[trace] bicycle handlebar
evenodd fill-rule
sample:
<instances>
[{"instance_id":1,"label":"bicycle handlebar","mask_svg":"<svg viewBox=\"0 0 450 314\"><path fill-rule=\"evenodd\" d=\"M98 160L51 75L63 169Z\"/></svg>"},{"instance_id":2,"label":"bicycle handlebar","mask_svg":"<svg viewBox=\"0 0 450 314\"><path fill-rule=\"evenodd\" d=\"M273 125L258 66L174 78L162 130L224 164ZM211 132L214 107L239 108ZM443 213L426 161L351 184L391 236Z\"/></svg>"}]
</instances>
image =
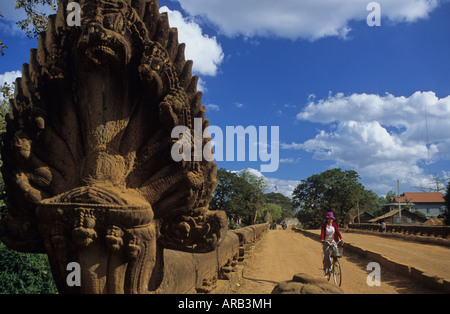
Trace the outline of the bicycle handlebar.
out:
<instances>
[{"instance_id":1,"label":"bicycle handlebar","mask_svg":"<svg viewBox=\"0 0 450 314\"><path fill-rule=\"evenodd\" d=\"M340 245L338 244L344 241L341 239L337 242L335 242L335 245ZM332 244L325 240L322 242L328 242L329 245L330 243L330 245Z\"/></svg>"}]
</instances>

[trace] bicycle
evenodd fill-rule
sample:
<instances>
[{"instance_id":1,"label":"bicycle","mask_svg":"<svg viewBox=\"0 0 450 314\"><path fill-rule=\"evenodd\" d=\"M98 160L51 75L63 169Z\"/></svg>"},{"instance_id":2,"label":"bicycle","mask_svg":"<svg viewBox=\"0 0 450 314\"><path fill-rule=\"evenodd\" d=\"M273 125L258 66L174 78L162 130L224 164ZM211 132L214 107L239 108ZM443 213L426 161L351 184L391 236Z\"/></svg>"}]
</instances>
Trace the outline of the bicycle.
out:
<instances>
[{"instance_id":1,"label":"bicycle","mask_svg":"<svg viewBox=\"0 0 450 314\"><path fill-rule=\"evenodd\" d=\"M339 260L340 256L338 245L343 241L341 240L336 243L332 244L329 244L328 242L328 246L327 250L331 249L332 250L331 255L332 260L330 269L328 270L324 269L324 271L327 275L328 282L329 281L330 281L332 274L335 285L341 286L342 282L342 275L341 266Z\"/></svg>"}]
</instances>

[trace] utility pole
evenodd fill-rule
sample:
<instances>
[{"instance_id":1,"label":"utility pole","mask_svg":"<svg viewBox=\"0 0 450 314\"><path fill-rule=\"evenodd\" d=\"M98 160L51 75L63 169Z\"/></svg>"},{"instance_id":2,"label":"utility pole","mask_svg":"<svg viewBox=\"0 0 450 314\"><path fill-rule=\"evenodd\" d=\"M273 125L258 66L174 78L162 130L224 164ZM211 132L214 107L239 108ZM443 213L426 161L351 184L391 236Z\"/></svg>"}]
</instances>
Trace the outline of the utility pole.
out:
<instances>
[{"instance_id":1,"label":"utility pole","mask_svg":"<svg viewBox=\"0 0 450 314\"><path fill-rule=\"evenodd\" d=\"M397 178L398 195L398 207L399 213L400 225L402 220L401 218L402 218L401 216L401 212L400 197L399 181Z\"/></svg>"}]
</instances>

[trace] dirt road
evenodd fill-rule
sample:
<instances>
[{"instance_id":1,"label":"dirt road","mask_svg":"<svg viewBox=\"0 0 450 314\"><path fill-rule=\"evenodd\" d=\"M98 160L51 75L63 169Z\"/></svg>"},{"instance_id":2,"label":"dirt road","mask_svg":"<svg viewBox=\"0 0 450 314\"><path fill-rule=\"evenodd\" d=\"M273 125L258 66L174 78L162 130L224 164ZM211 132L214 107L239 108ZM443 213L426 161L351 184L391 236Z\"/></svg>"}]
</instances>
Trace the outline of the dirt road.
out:
<instances>
[{"instance_id":1,"label":"dirt road","mask_svg":"<svg viewBox=\"0 0 450 314\"><path fill-rule=\"evenodd\" d=\"M298 233L288 230L269 230L255 246L252 255L244 271L244 278L241 285L235 292L242 294L270 294L277 283L291 279L295 273L307 273L318 276L322 276L322 262L323 258L321 244L317 241ZM344 257L340 259L343 276L343 282L341 287L345 293L360 294L388 294L411 293L437 293L411 281L406 278L387 271L381 271L381 286L368 286L366 282L369 272L366 268L370 261L357 256L346 254L344 245Z\"/></svg>"}]
</instances>

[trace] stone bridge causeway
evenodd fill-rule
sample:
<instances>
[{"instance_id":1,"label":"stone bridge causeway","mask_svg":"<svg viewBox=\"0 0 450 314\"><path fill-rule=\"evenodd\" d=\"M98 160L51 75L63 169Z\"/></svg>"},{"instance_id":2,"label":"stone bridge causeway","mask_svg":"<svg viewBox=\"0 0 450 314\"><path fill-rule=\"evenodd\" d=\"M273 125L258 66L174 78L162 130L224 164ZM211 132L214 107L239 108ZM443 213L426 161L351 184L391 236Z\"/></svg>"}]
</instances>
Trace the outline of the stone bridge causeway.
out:
<instances>
[{"instance_id":1,"label":"stone bridge causeway","mask_svg":"<svg viewBox=\"0 0 450 314\"><path fill-rule=\"evenodd\" d=\"M164 277L159 293L168 294L270 294L279 283L292 280L294 275L302 273L312 277L323 278L322 263L323 255L320 240L320 230L283 229L269 230L267 223L234 230L229 230L225 240L214 252L203 254L193 254L167 250L166 255ZM343 281L341 288L344 293L357 294L409 294L450 293L450 245L425 243L379 233L367 234L348 230L342 232L345 241L341 262ZM380 285L374 285L372 279L373 263L378 264Z\"/></svg>"}]
</instances>

